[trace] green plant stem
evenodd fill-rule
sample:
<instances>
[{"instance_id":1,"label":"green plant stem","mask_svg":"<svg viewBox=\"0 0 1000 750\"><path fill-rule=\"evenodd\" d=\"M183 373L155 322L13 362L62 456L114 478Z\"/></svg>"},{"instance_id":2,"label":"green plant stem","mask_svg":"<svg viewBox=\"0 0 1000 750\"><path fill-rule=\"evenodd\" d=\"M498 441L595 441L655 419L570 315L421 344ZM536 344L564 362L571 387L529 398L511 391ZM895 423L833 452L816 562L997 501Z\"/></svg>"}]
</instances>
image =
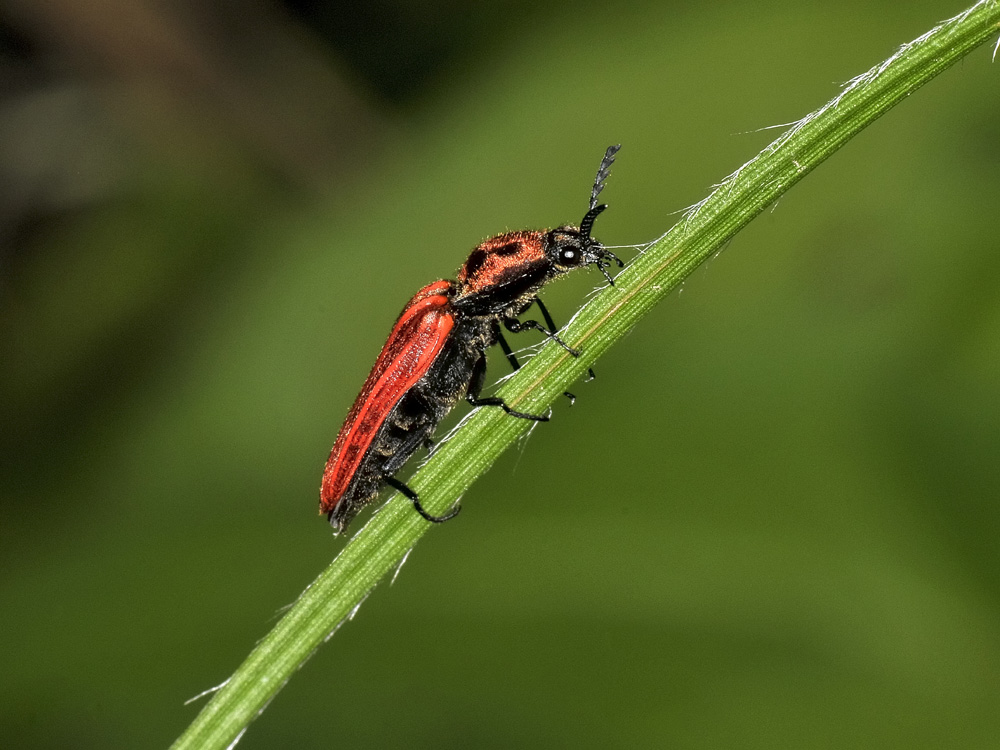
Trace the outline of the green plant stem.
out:
<instances>
[{"instance_id":1,"label":"green plant stem","mask_svg":"<svg viewBox=\"0 0 1000 750\"><path fill-rule=\"evenodd\" d=\"M549 344L505 385L499 394L522 411L537 412L543 409L658 302L757 215L867 125L939 73L991 38L1000 28L998 0L984 0L903 47L884 62L850 82L834 100L801 120L724 181L617 277L615 286L592 298L561 335L569 344L583 351L576 360L558 346ZM232 744L308 657L345 619L349 619L378 581L397 566L430 525L414 513L408 501L396 496L351 540L208 703L173 747L177 748L220 749ZM431 513L443 513L529 425L527 421L509 418L498 409L479 409L410 481Z\"/></svg>"}]
</instances>

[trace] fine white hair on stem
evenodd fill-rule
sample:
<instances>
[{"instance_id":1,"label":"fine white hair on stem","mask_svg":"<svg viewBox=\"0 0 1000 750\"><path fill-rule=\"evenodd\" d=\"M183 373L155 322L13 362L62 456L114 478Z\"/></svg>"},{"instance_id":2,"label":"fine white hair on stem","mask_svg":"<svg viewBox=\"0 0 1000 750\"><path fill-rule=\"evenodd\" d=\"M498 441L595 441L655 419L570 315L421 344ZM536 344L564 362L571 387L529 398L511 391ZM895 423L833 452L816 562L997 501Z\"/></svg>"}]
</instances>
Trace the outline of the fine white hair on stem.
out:
<instances>
[{"instance_id":1,"label":"fine white hair on stem","mask_svg":"<svg viewBox=\"0 0 1000 750\"><path fill-rule=\"evenodd\" d=\"M405 553L400 560L396 567L392 577L389 583L390 587L394 584L403 566L412 552L415 547L410 547Z\"/></svg>"},{"instance_id":2,"label":"fine white hair on stem","mask_svg":"<svg viewBox=\"0 0 1000 750\"><path fill-rule=\"evenodd\" d=\"M539 421L532 421L525 432L518 437L518 448L516 460L512 468L511 473L516 473L527 446L528 440L540 423ZM551 416L551 407L547 413Z\"/></svg>"},{"instance_id":3,"label":"fine white hair on stem","mask_svg":"<svg viewBox=\"0 0 1000 750\"><path fill-rule=\"evenodd\" d=\"M346 619L349 621L352 621L360 609L367 597L367 595L359 602L354 606L348 614Z\"/></svg>"},{"instance_id":4,"label":"fine white hair on stem","mask_svg":"<svg viewBox=\"0 0 1000 750\"><path fill-rule=\"evenodd\" d=\"M247 725L238 733L231 743L227 746L226 750L232 750L240 741L246 732L249 728L249 725ZM261 715L259 711L257 715Z\"/></svg>"},{"instance_id":5,"label":"fine white hair on stem","mask_svg":"<svg viewBox=\"0 0 1000 750\"><path fill-rule=\"evenodd\" d=\"M360 600L348 613L345 617L336 624L324 638L324 642L329 641L335 634L343 624L354 619L355 616L358 612L371 593L371 588L368 591L364 593ZM316 649L314 649L310 656L314 653Z\"/></svg>"},{"instance_id":6,"label":"fine white hair on stem","mask_svg":"<svg viewBox=\"0 0 1000 750\"><path fill-rule=\"evenodd\" d=\"M285 614L289 610L298 602L298 598L294 601L277 608L274 613L270 618L269 622L275 621Z\"/></svg>"},{"instance_id":7,"label":"fine white hair on stem","mask_svg":"<svg viewBox=\"0 0 1000 750\"><path fill-rule=\"evenodd\" d=\"M738 131L731 135L745 135L750 134L787 127L794 125L797 121L791 121L789 122L764 126L759 128L743 131Z\"/></svg>"},{"instance_id":8,"label":"fine white hair on stem","mask_svg":"<svg viewBox=\"0 0 1000 750\"><path fill-rule=\"evenodd\" d=\"M220 690L228 684L231 678L227 678L226 680L219 684L203 691L185 701L183 705L188 705L208 695L210 695Z\"/></svg>"},{"instance_id":9,"label":"fine white hair on stem","mask_svg":"<svg viewBox=\"0 0 1000 750\"><path fill-rule=\"evenodd\" d=\"M941 22L919 37L899 46L893 54L868 70L844 83L840 92L826 104L797 121L788 124L788 128L762 151L742 165L720 182L714 185L708 195L703 199L684 210L680 224L682 231L687 231L690 223L701 211L709 201L730 193L735 186L740 175L746 168L768 157L783 146L805 127L829 111L837 108L848 95L857 89L871 83L885 72L910 49L923 43L946 26L961 22L981 6L995 4L997 0L982 0L954 17ZM784 127L784 125L765 126L759 130ZM994 50L994 59L1000 47L1000 37Z\"/></svg>"},{"instance_id":10,"label":"fine white hair on stem","mask_svg":"<svg viewBox=\"0 0 1000 750\"><path fill-rule=\"evenodd\" d=\"M567 327L573 324L578 317L583 313L584 307L581 307L572 315L570 319L567 323ZM591 296L592 295L597 292L591 292Z\"/></svg>"}]
</instances>

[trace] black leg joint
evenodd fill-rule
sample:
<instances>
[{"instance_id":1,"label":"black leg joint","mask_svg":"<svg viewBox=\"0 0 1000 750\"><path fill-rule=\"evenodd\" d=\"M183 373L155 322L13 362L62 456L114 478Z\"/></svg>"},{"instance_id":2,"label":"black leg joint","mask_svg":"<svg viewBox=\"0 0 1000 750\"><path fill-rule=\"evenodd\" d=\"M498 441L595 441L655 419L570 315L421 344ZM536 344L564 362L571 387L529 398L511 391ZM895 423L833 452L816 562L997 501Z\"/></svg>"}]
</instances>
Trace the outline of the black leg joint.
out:
<instances>
[{"instance_id":1,"label":"black leg joint","mask_svg":"<svg viewBox=\"0 0 1000 750\"><path fill-rule=\"evenodd\" d=\"M450 511L441 516L436 516L429 513L423 508L416 493L404 483L389 474L383 477L387 484L398 491L410 500L415 510L426 520L432 523L442 523L457 516L461 509L460 503L456 503Z\"/></svg>"},{"instance_id":2,"label":"black leg joint","mask_svg":"<svg viewBox=\"0 0 1000 750\"><path fill-rule=\"evenodd\" d=\"M479 398L470 393L465 397L469 403L474 407L489 406L497 406L503 409L508 415L519 418L542 422L549 422L549 416L545 415L534 415L517 411L513 409L501 399L497 397L491 397Z\"/></svg>"},{"instance_id":3,"label":"black leg joint","mask_svg":"<svg viewBox=\"0 0 1000 750\"><path fill-rule=\"evenodd\" d=\"M524 330L532 329L540 332L558 344L574 357L578 357L580 352L567 344L553 331L546 328L534 320L520 321L514 318L505 318L503 321L505 327L513 333L518 333Z\"/></svg>"}]
</instances>

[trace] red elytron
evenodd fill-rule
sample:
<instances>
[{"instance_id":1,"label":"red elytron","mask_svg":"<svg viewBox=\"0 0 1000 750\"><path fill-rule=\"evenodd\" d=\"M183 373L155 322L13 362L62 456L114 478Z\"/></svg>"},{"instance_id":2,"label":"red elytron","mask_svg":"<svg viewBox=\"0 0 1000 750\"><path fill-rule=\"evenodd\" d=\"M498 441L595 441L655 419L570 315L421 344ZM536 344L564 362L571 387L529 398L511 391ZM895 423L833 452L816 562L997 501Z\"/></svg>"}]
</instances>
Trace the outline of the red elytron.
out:
<instances>
[{"instance_id":1,"label":"red elytron","mask_svg":"<svg viewBox=\"0 0 1000 750\"><path fill-rule=\"evenodd\" d=\"M479 398L486 374L486 350L498 342L515 370L519 365L501 331L501 323L510 333L536 329L576 355L556 334L555 325L537 295L544 284L574 269L594 264L613 285L607 269L611 262L623 263L590 235L595 218L607 207L596 203L620 145L607 148L593 187L589 209L578 227L566 225L551 230L510 232L487 239L474 249L458 273L457 281L441 280L422 288L404 308L340 431L327 462L321 486L320 514L326 514L335 530L342 533L355 515L367 504L375 500L383 484L388 484L410 499L418 513L430 522L443 522L458 513L458 506L442 517L425 512L416 493L394 476L419 447L428 445L437 425L463 396L474 406L496 406L515 417L546 422L549 417L516 412L498 397ZM517 320L533 303L539 306L548 328L533 320Z\"/></svg>"}]
</instances>

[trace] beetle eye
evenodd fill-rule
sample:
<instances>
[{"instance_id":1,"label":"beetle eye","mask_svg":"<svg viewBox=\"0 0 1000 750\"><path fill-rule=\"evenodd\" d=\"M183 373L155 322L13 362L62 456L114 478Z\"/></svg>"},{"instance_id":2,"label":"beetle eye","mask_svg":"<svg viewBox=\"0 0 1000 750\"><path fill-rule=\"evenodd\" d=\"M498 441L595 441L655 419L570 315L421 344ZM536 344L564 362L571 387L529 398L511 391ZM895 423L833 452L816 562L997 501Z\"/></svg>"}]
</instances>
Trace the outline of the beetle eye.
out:
<instances>
[{"instance_id":1,"label":"beetle eye","mask_svg":"<svg viewBox=\"0 0 1000 750\"><path fill-rule=\"evenodd\" d=\"M578 258L578 254L576 250L571 248L567 248L562 251L561 256L562 261L566 263L570 263L574 262Z\"/></svg>"}]
</instances>

